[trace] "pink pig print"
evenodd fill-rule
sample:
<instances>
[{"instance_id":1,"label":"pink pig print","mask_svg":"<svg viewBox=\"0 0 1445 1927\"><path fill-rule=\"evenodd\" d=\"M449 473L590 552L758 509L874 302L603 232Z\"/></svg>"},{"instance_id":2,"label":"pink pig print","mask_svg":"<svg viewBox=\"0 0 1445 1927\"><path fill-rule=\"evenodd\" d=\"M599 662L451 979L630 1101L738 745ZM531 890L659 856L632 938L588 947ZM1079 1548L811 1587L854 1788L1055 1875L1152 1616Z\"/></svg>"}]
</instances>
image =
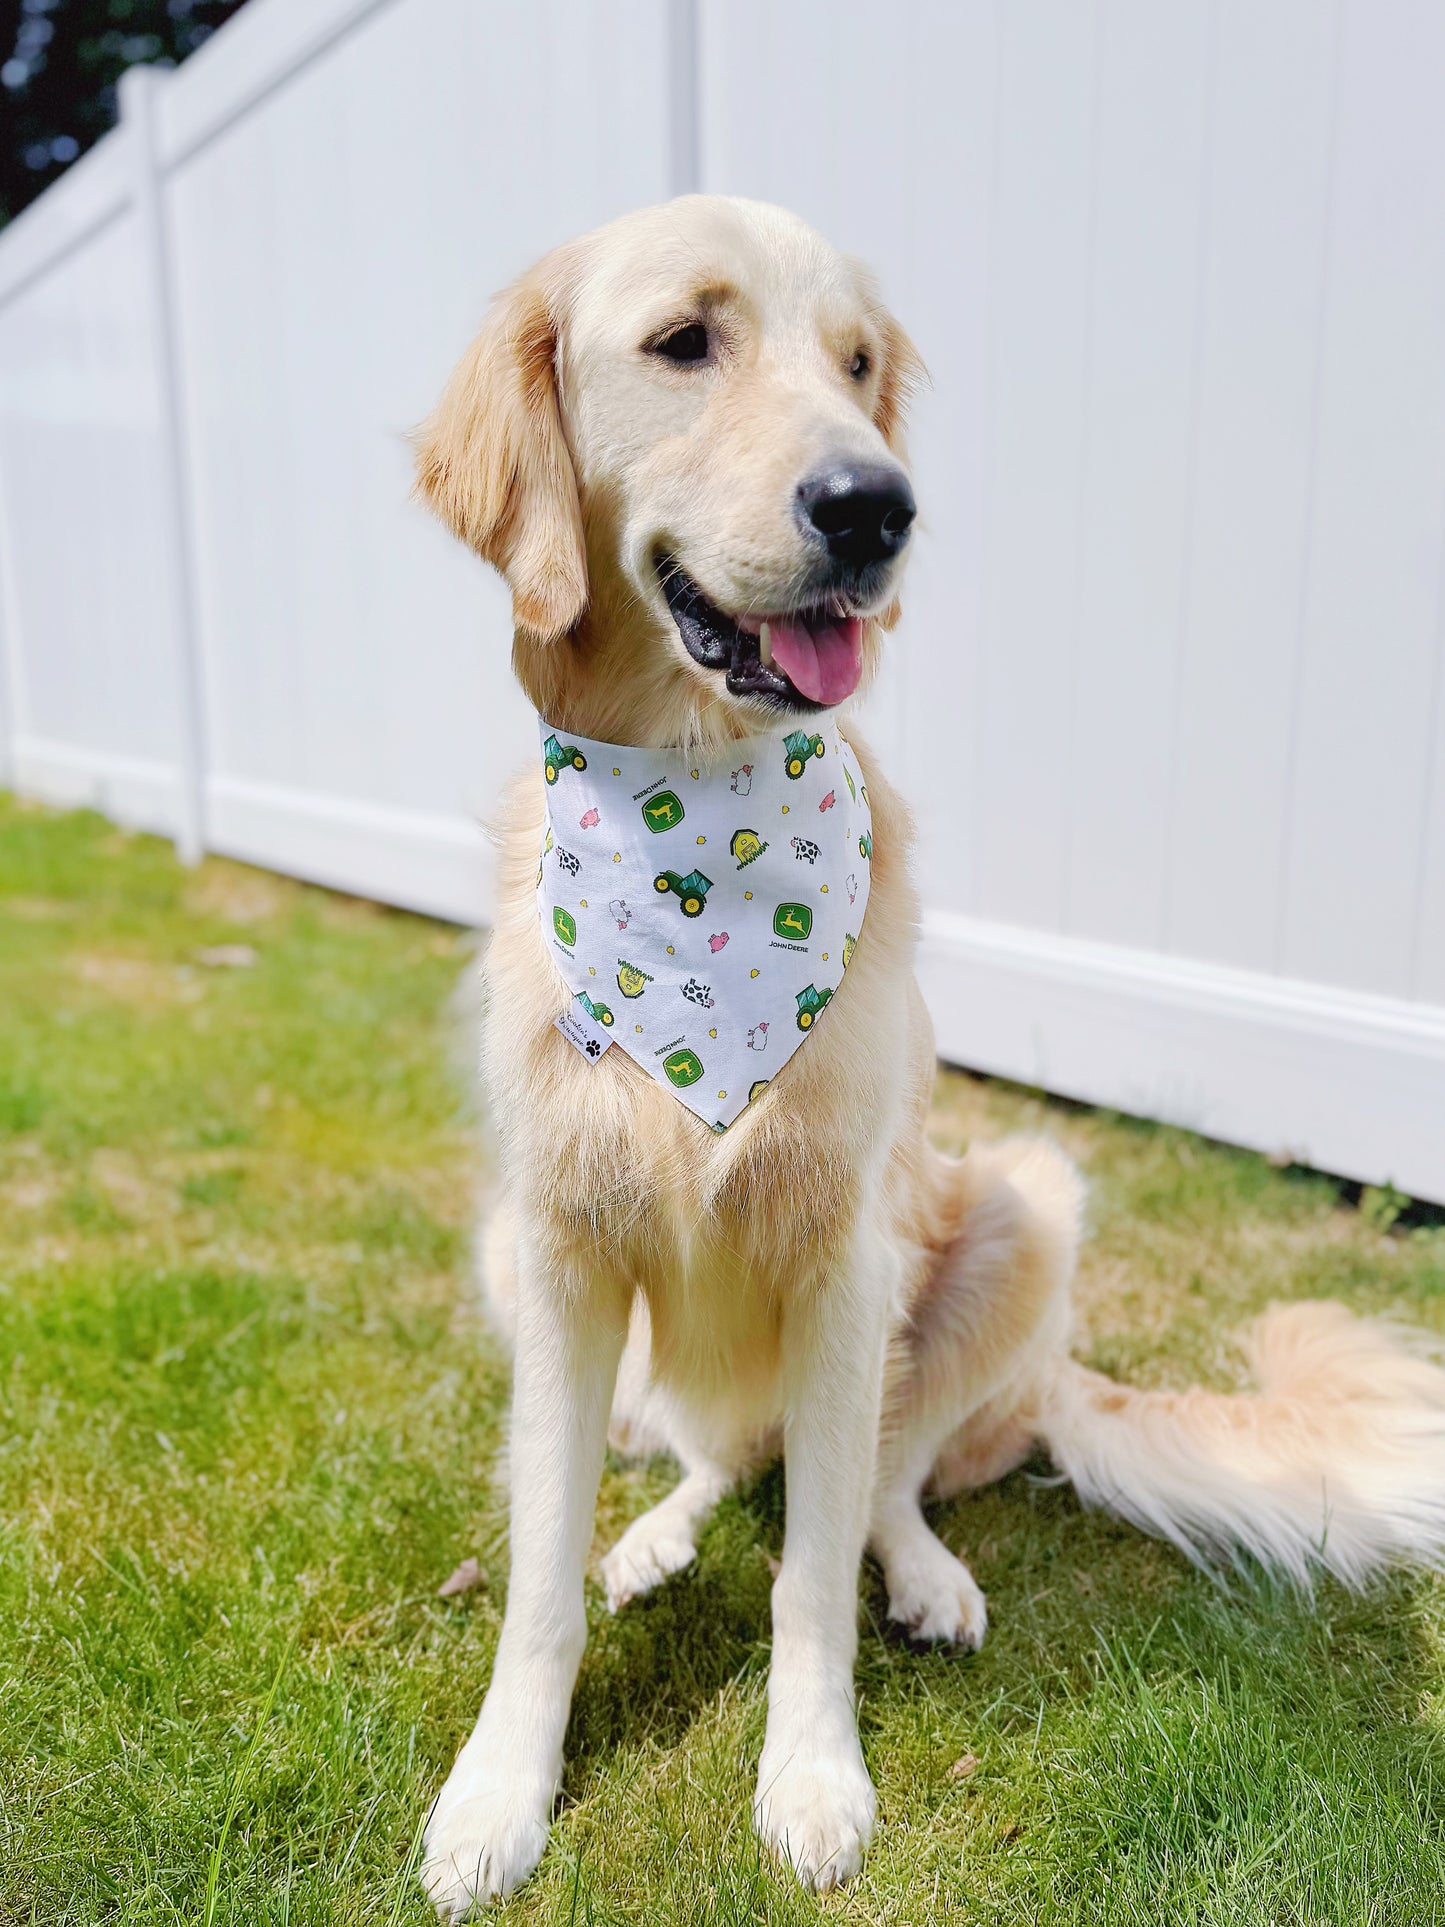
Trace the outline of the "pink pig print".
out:
<instances>
[{"instance_id":1,"label":"pink pig print","mask_svg":"<svg viewBox=\"0 0 1445 1927\"><path fill-rule=\"evenodd\" d=\"M836 799L836 792L831 789L818 805L820 813L824 812L833 807Z\"/></svg>"},{"instance_id":2,"label":"pink pig print","mask_svg":"<svg viewBox=\"0 0 1445 1927\"><path fill-rule=\"evenodd\" d=\"M600 819L598 807L592 806L579 820L579 826L585 829L596 827Z\"/></svg>"},{"instance_id":3,"label":"pink pig print","mask_svg":"<svg viewBox=\"0 0 1445 1927\"><path fill-rule=\"evenodd\" d=\"M725 947L729 940L728 932L710 934L709 941L710 950L715 954Z\"/></svg>"}]
</instances>

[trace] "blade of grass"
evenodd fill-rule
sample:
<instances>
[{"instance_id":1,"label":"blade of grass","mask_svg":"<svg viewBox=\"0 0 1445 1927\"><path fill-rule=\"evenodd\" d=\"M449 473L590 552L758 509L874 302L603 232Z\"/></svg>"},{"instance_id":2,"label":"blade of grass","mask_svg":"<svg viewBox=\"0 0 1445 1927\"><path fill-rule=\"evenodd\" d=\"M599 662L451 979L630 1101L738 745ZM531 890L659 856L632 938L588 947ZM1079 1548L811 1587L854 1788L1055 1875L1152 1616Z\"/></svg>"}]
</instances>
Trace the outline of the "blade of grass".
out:
<instances>
[{"instance_id":1,"label":"blade of grass","mask_svg":"<svg viewBox=\"0 0 1445 1927\"><path fill-rule=\"evenodd\" d=\"M202 1927L214 1927L218 1902L220 1871L226 1842L235 1816L242 1790L258 1751L287 1665L295 1644L294 1634L283 1655L259 1713L251 1739L232 1782L222 1826L210 1858Z\"/></svg>"},{"instance_id":2,"label":"blade of grass","mask_svg":"<svg viewBox=\"0 0 1445 1927\"><path fill-rule=\"evenodd\" d=\"M426 1826L436 1805L435 1800L421 1809L406 1859L398 1873L392 1908L388 1917L387 1927L397 1927L419 1863Z\"/></svg>"}]
</instances>

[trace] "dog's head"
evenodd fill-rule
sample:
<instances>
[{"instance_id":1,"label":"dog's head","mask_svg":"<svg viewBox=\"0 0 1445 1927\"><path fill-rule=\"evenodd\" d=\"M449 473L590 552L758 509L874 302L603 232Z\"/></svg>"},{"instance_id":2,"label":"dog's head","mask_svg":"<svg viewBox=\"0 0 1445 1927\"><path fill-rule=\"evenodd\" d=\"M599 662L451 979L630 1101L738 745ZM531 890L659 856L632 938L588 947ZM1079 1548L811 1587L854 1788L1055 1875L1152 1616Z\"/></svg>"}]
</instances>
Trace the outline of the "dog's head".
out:
<instances>
[{"instance_id":1,"label":"dog's head","mask_svg":"<svg viewBox=\"0 0 1445 1927\"><path fill-rule=\"evenodd\" d=\"M879 631L897 619L897 584L915 512L900 439L905 398L921 367L907 338L882 305L871 276L790 214L756 202L691 196L628 217L556 251L502 295L419 437L419 490L458 535L503 572L513 590L517 669L537 705L559 723L585 690L581 727L635 741L642 716L675 735L748 734L770 713L823 709L848 699L873 670Z\"/></svg>"}]
</instances>

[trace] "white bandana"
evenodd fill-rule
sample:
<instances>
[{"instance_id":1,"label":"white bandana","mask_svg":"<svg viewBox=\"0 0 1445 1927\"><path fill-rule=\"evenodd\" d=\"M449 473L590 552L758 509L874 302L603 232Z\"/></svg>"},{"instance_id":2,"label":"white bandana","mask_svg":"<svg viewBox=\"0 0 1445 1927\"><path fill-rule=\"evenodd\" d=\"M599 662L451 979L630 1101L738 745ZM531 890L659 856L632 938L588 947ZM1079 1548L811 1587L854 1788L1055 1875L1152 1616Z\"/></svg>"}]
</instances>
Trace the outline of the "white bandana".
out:
<instances>
[{"instance_id":1,"label":"white bandana","mask_svg":"<svg viewBox=\"0 0 1445 1927\"><path fill-rule=\"evenodd\" d=\"M735 745L725 763L692 763L682 750L616 746L541 726L549 819L538 874L537 902L545 939L575 1002L559 1026L591 1058L614 1042L717 1132L725 1129L800 1047L840 983L865 917L872 850L870 811L856 758L829 716L812 729L776 729Z\"/></svg>"}]
</instances>

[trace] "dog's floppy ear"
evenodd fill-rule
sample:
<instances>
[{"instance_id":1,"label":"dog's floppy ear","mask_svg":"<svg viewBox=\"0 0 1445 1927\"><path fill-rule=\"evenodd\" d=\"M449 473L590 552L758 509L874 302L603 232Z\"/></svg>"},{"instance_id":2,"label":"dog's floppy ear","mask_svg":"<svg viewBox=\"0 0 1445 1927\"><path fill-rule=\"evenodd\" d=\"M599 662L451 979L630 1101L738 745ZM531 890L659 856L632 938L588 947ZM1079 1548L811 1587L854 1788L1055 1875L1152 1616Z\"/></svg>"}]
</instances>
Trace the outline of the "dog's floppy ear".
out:
<instances>
[{"instance_id":1,"label":"dog's floppy ear","mask_svg":"<svg viewBox=\"0 0 1445 1927\"><path fill-rule=\"evenodd\" d=\"M908 404L917 388L927 380L927 370L914 344L897 321L885 311L879 311L878 323L882 341L879 392L872 419L893 454L906 463L905 427ZM901 606L897 597L878 617L881 628L892 630L901 618Z\"/></svg>"},{"instance_id":2,"label":"dog's floppy ear","mask_svg":"<svg viewBox=\"0 0 1445 1927\"><path fill-rule=\"evenodd\" d=\"M456 368L439 403L417 435L417 492L460 538L507 577L517 625L542 640L557 640L575 625L585 609L588 591L583 530L575 472L560 417L556 377L557 323L544 281L535 273L520 280L497 299L478 336Z\"/></svg>"},{"instance_id":3,"label":"dog's floppy ear","mask_svg":"<svg viewBox=\"0 0 1445 1927\"><path fill-rule=\"evenodd\" d=\"M927 380L927 370L915 346L901 326L890 314L880 313L878 323L882 339L879 392L873 419L892 452L906 462L904 432L908 405L914 392Z\"/></svg>"}]
</instances>

